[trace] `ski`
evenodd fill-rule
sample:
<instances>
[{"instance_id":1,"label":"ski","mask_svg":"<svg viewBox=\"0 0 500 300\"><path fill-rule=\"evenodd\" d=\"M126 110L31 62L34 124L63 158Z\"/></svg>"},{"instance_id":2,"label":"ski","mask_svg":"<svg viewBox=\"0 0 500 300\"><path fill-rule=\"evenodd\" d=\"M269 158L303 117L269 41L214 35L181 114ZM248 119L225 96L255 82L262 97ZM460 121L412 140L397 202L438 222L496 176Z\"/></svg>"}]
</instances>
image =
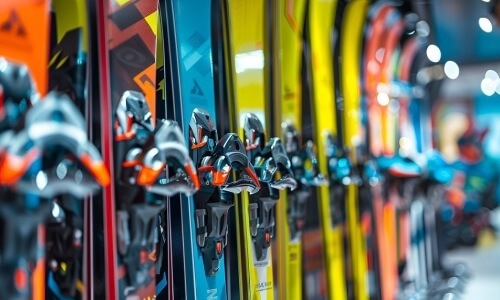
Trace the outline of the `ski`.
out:
<instances>
[{"instance_id":1,"label":"ski","mask_svg":"<svg viewBox=\"0 0 500 300\"><path fill-rule=\"evenodd\" d=\"M339 66L340 86L343 98L343 111L344 129L343 134L345 147L350 151L349 155L352 165L362 169L363 159L359 152L363 138L359 117L361 113L361 88L357 79L360 75L360 63L362 52L362 39L365 26L364 20L369 6L369 1L355 1L346 4L339 36L341 64ZM358 186L360 183L358 178L357 182L353 182L347 187L346 208L350 247L350 259L352 268L353 290L355 299L367 299L370 295L369 285L368 258L365 237L371 226L370 211L360 211Z\"/></svg>"},{"instance_id":2,"label":"ski","mask_svg":"<svg viewBox=\"0 0 500 300\"><path fill-rule=\"evenodd\" d=\"M424 290L427 285L427 271L425 267L425 237L427 233L423 225L425 207L427 206L425 198L424 169L419 176L409 176L414 178L402 183L404 191L401 197L401 203L398 207L398 240L397 247L400 290L404 290L408 282L413 282L418 290ZM404 29L411 25L403 21L402 13L398 11L394 22L388 25L387 43L388 57L384 73L388 73L390 77L390 86L400 86L400 94L395 96L398 102L398 111L396 139L400 143L396 148L399 156L405 157L409 161L417 158L421 166L425 165L425 158L419 153L417 146L419 142L417 138L413 122L414 118L411 114L409 106L413 97L412 93L408 88L408 78L411 67L411 54L414 43L404 43L407 36ZM419 246L413 248L412 241L416 241Z\"/></svg>"},{"instance_id":3,"label":"ski","mask_svg":"<svg viewBox=\"0 0 500 300\"><path fill-rule=\"evenodd\" d=\"M14 278L13 286L6 290L7 294L18 299L45 298L45 282L37 282L40 286L29 284L30 269L45 250L39 239L44 232L36 229L49 218L49 213L62 219L71 217L62 213L56 202L65 196L82 199L99 190L101 186L109 185L109 175L97 150L87 139L87 130L84 118L68 96L57 92L50 92L25 113L25 126L20 131L3 133L10 134L10 145L2 147L5 152L2 158L0 182L9 186L9 190L5 193L12 202L4 203L1 208L2 214L9 214L23 223L18 224L12 219L4 229L8 232L5 236L13 240L12 233L16 234L18 243L24 244L25 253L16 252L20 258L16 262L13 258L10 263L14 262L14 270L7 270L4 274L12 274ZM72 272L75 266L74 257L67 260L58 257L55 267ZM9 105L13 105L12 86L2 81L2 86L6 88ZM74 239L74 247L78 247L83 234L70 231L70 238ZM47 245L47 249L52 250L53 238ZM55 237L62 240L68 235L62 234ZM5 257L9 257L11 249L6 248ZM6 70L12 71L15 65L8 65ZM15 207L20 204L25 207ZM39 266L44 273L43 266ZM33 204L37 204L34 210ZM30 88L25 91L31 92ZM39 288L34 290L29 288Z\"/></svg>"},{"instance_id":4,"label":"ski","mask_svg":"<svg viewBox=\"0 0 500 300\"><path fill-rule=\"evenodd\" d=\"M8 21L2 25L2 30L8 34L14 33L28 44L24 44L19 41L9 44L20 49L2 49L0 54L9 53L3 60L1 80L3 104L7 110L2 123L0 181L9 187L2 191L3 197L10 200L1 204L2 215L13 219L6 222L4 237L9 240L10 246L2 250L2 257L7 263L2 274L14 277L14 282L7 279L1 281L9 286L1 298L16 299L44 299L77 297L77 287L83 293L82 253L84 240L83 233L83 204L82 200L109 183L109 175L97 150L88 140L84 95L85 87L85 56L67 49L67 42L58 49L49 39L49 2L40 1L33 4L23 0L18 7L11 7ZM49 46L57 55L48 62ZM73 35L73 46L79 48L78 38ZM31 27L34 19L40 21L39 27ZM51 39L58 41L56 34L52 31ZM63 204L69 204L70 210L63 210ZM17 259L10 258L14 249ZM29 45L36 39L37 47ZM57 60L59 54L65 58ZM24 249L25 253L20 253L18 249Z\"/></svg>"},{"instance_id":5,"label":"ski","mask_svg":"<svg viewBox=\"0 0 500 300\"><path fill-rule=\"evenodd\" d=\"M228 3L229 20L227 28L228 42L226 46L228 65L232 66L231 85L234 95L231 107L235 116L235 129L244 136L246 152L256 169L262 189L257 193L250 195L244 194L235 205L237 226L239 273L244 275L239 278L240 299L273 299L276 292L273 275L272 240L275 235L275 203L284 200L282 190L297 188L291 164L281 139L276 137L268 138L272 131L271 114L273 91L273 76L270 61L272 47L270 29L273 24L271 17L276 7L270 3L263 1L257 3L245 3L241 1L233 1Z\"/></svg>"},{"instance_id":6,"label":"ski","mask_svg":"<svg viewBox=\"0 0 500 300\"><path fill-rule=\"evenodd\" d=\"M336 180L337 172L331 165L338 165L333 139L338 133L334 103L334 82L332 50L330 39L335 19L336 1L309 1L305 34L309 52L306 58L310 81L311 106L314 113L314 138L318 151L318 161L321 173L328 174L330 187L320 187L318 208L320 215L320 224L323 237L318 236L319 231L313 232L309 235L306 229L304 233L305 256L311 256L319 251L324 250L324 270L319 263L309 264L305 260L305 282L314 282L315 284L306 285L305 298L332 299L342 299L347 297L347 291L346 280L349 275L345 273L347 265L346 256L349 252L345 249L347 245L344 236L345 225L344 200L335 193L336 186L341 183ZM324 63L314 63L320 60Z\"/></svg>"},{"instance_id":7,"label":"ski","mask_svg":"<svg viewBox=\"0 0 500 300\"><path fill-rule=\"evenodd\" d=\"M343 61L340 51L340 42L343 36L341 28L346 5L346 1L338 1L335 11L334 35L332 44L333 56L333 64L335 97L334 95L335 118L337 130L337 135L331 138L332 158L332 162L336 162L335 166L332 170L334 175L332 178L335 184L332 188L334 195L343 203L339 209L342 210L342 216L345 226L345 230L343 236L344 245L346 285L347 289L347 297L355 300L358 289L356 278L357 273L355 268L361 254L353 248L355 239L354 232L351 228L352 224L352 213L348 204L353 193L352 186L359 185L360 181L358 170L352 163L352 152L358 150L347 147L345 139L345 121L343 113L344 109L344 103L343 92L341 84L343 75L339 72Z\"/></svg>"},{"instance_id":8,"label":"ski","mask_svg":"<svg viewBox=\"0 0 500 300\"><path fill-rule=\"evenodd\" d=\"M371 7L369 13L369 20L367 25L369 29L365 31L363 79L365 94L366 119L363 123L366 131L366 141L369 159L373 160L383 154L383 145L381 137L382 110L378 102L377 80L378 72L374 71L382 66L380 61L376 59L376 52L381 46L385 38L385 23L387 18L391 11L390 5L379 4L381 5ZM393 229L396 225L395 220L395 210L394 203L388 199L382 190L383 186L382 178L377 172L378 167L372 163L373 168L372 181L378 184L373 184L370 189L374 214L374 219L376 236L379 255L377 256L380 278L385 278L380 283L380 293L381 299L391 299L395 298L398 287L398 274L395 247L396 243ZM377 67L368 68L369 65Z\"/></svg>"},{"instance_id":9,"label":"ski","mask_svg":"<svg viewBox=\"0 0 500 300\"><path fill-rule=\"evenodd\" d=\"M169 294L168 284L173 281L170 277L173 263L171 259L171 247L172 243L170 237L170 201L166 201L164 209L159 213L158 228L158 244L156 262L156 299L173 299ZM157 25L156 44L156 82L155 80L156 94L155 111L157 119L173 119L173 116L168 114L167 107L166 73L169 65L165 65L165 55L164 42L165 34L163 30L163 24L167 21L161 11L161 6L159 3L159 13Z\"/></svg>"},{"instance_id":10,"label":"ski","mask_svg":"<svg viewBox=\"0 0 500 300\"><path fill-rule=\"evenodd\" d=\"M175 0L166 2L164 8L167 21L163 27L169 38L164 40L169 49L170 79L170 96L175 118L183 127L185 136L189 143L190 154L197 168L202 186L200 191L192 197L182 197L172 200L170 204L172 252L173 262L172 269L173 277L169 292L175 299L228 299L228 282L226 278L226 245L234 243L228 235L229 227L236 226L228 219L228 214L235 201L235 195L244 191L255 193L259 190L260 184L250 161L247 157L241 140L235 133L226 133L219 140L217 128L223 122L228 122L221 116L216 114L216 105L222 105L222 99L227 91L221 87L224 65L214 53L219 49L222 37L213 34L221 26L222 2L195 0L186 1Z\"/></svg>"},{"instance_id":11,"label":"ski","mask_svg":"<svg viewBox=\"0 0 500 300\"><path fill-rule=\"evenodd\" d=\"M23 124L23 119L27 109L33 101L34 94L38 91L39 95L46 95L48 87L48 75L47 68L49 32L49 1L31 1L27 0L14 2L5 1L0 4L0 54L3 67L1 74L1 90L2 102L0 106L1 113L0 134L2 141L0 148L0 160L3 160L7 140L12 136L12 130L19 131ZM23 197L7 191L6 183L2 182L2 199L12 198L12 202L3 200L0 205L2 212L1 218L3 223L13 227L2 226L2 234L3 246L1 252L2 262L0 266L2 277L1 281L0 297L7 299L13 298L22 299L43 299L45 290L45 259L43 251L44 241L45 230L42 223L48 215L47 204L41 202L34 196L24 200ZM6 109L9 105L22 109L14 109L15 114L13 120ZM12 80L11 76L19 71L24 72L18 82ZM19 234L14 229L20 225L25 234ZM17 213L9 217L13 211L6 213L5 209L16 209ZM16 274L22 280L16 282ZM19 249L25 249L24 253L20 253ZM32 263L35 267L29 267L28 263ZM24 201L29 207L24 207Z\"/></svg>"},{"instance_id":12,"label":"ski","mask_svg":"<svg viewBox=\"0 0 500 300\"><path fill-rule=\"evenodd\" d=\"M99 31L98 42L101 99L101 136L104 160L112 173L113 183L104 190L104 237L106 284L106 299L127 299L133 297L144 299L153 299L160 290L156 291L156 280L157 270L161 264L157 262L165 240L160 236L158 223L159 215L164 209L167 198L179 193L191 195L200 187L195 168L189 156L184 137L178 124L173 121L156 118L156 45L159 13L157 1L144 1L127 2L110 0L97 3L97 14Z\"/></svg>"},{"instance_id":13,"label":"ski","mask_svg":"<svg viewBox=\"0 0 500 300\"><path fill-rule=\"evenodd\" d=\"M2 277L2 288L0 294L2 298L27 299L42 299L45 286L44 228L43 223L49 213L49 203L43 202L35 195L30 197L16 194L9 187L15 185L15 181L8 178L6 183L4 176L11 177L13 173L20 173L19 166L14 166L14 170L8 170L4 163L6 153L8 145L22 128L26 110L31 104L33 93L31 79L25 75L18 80L12 80L12 74L28 73L25 65L19 65L7 62L6 58L0 57L3 64L3 70L0 75L0 80L2 103L1 108L3 112L6 106L11 108L11 112L3 113L0 124L0 158L1 166L0 177L1 193L3 201L0 205L0 217L2 221L2 232L3 246L0 251L3 261L0 266ZM25 168L20 162L21 168ZM20 156L19 160L25 158Z\"/></svg>"},{"instance_id":14,"label":"ski","mask_svg":"<svg viewBox=\"0 0 500 300\"><path fill-rule=\"evenodd\" d=\"M319 219L317 205L311 212L307 209L312 201L317 201L316 186L328 184L327 180L319 171L312 141L312 125L302 126L312 121L310 106L307 97L302 97L301 78L303 51L302 47L304 22L307 1L279 1L276 15L278 28L274 40L278 42L274 50L272 60L276 74L275 99L275 106L273 110L274 130L283 139L287 153L292 163L292 167L297 183L297 189L286 193L283 201L278 201L276 208L276 242L273 246L273 254L275 270L275 288L278 299L303 299L304 275L302 271L303 260L302 255L302 233L308 224Z\"/></svg>"},{"instance_id":15,"label":"ski","mask_svg":"<svg viewBox=\"0 0 500 300\"><path fill-rule=\"evenodd\" d=\"M90 195L109 183L109 175L97 149L87 138L87 126L83 115L70 97L59 91L52 91L41 98L37 93L26 65L12 63L2 58L4 62L1 78L1 85L5 104L8 109L2 126L1 143L2 155L0 163L0 182L9 187L1 191L7 201L1 204L0 210L8 225L4 227L5 237L14 242L4 249L2 254L4 258L9 258L3 274L14 277L14 282L4 281L13 285L5 291L9 298L22 299L44 299L46 291L44 256L47 247L50 271L49 276L49 288L55 272L69 277L70 293L74 292L79 271L78 266L79 261L78 252L82 247L83 230L75 227L70 213L64 214L59 204L66 199L71 199L76 206L81 206L80 200ZM54 248L66 246L66 239L70 240L70 248L65 258L54 254ZM51 222L45 227L50 215L60 223L56 226ZM17 249L18 260L11 258L12 246ZM45 245L45 231L47 227L47 244ZM41 272L42 276L37 278L36 272ZM37 280L33 285L30 278ZM24 249L22 254L18 249Z\"/></svg>"},{"instance_id":16,"label":"ski","mask_svg":"<svg viewBox=\"0 0 500 300\"><path fill-rule=\"evenodd\" d=\"M27 67L23 64L18 64L1 57L2 69L0 73L0 86L2 101L1 107L2 113L0 124L0 181L2 201L0 205L0 217L2 221L2 247L0 251L2 262L0 266L2 279L0 297L8 299L43 299L45 291L45 228L44 223L50 213L50 203L45 199L41 199L30 181L37 172L41 170L40 162L41 149L36 146L25 144L32 141L26 132L31 129L25 120L29 117L34 105L39 99ZM33 190L27 191L22 191L23 185L28 185ZM22 146L27 146L26 152L23 152Z\"/></svg>"},{"instance_id":17,"label":"ski","mask_svg":"<svg viewBox=\"0 0 500 300\"><path fill-rule=\"evenodd\" d=\"M87 257L84 252L89 242L88 223L92 221L89 209L88 199L83 200L67 195L54 200L52 214L47 223L46 241L47 245L47 286L46 299L65 299L86 298L88 289L85 277L88 271ZM49 66L49 90L59 91L69 96L86 120L87 132L91 122L89 112L89 103L87 99L88 83L88 26L87 5L85 1L79 0L67 1L53 0L51 4L51 28Z\"/></svg>"}]
</instances>

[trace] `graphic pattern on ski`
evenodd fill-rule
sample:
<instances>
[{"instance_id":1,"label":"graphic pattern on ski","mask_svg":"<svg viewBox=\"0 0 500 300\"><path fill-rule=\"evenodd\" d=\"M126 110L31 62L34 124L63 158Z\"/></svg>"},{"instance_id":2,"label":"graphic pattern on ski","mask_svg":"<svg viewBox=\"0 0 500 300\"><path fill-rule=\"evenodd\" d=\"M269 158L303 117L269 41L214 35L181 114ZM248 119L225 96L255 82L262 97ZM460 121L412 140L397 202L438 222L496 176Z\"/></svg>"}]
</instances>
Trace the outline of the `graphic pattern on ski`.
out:
<instances>
[{"instance_id":1,"label":"graphic pattern on ski","mask_svg":"<svg viewBox=\"0 0 500 300\"><path fill-rule=\"evenodd\" d=\"M0 54L16 62L25 64L29 69L35 83L36 90L43 96L48 92L48 82L47 61L49 54L49 16L50 1L44 0L22 0L18 1L2 1L0 4Z\"/></svg>"}]
</instances>

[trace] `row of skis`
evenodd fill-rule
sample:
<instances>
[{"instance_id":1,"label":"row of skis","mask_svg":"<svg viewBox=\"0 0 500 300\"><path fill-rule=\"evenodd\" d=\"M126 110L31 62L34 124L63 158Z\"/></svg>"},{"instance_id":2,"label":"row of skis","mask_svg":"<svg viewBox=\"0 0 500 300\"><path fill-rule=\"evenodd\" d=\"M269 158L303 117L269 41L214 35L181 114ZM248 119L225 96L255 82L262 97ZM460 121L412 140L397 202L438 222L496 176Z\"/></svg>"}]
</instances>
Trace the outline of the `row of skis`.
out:
<instances>
[{"instance_id":1,"label":"row of skis","mask_svg":"<svg viewBox=\"0 0 500 300\"><path fill-rule=\"evenodd\" d=\"M20 0L0 2L0 299L411 299L436 299L459 293L468 277L463 266L443 267L438 239L439 209L445 184L451 180L451 172L437 151L431 151L429 111L411 83L427 38L412 33L418 18L407 6L387 1L350 0L251 0Z\"/></svg>"}]
</instances>

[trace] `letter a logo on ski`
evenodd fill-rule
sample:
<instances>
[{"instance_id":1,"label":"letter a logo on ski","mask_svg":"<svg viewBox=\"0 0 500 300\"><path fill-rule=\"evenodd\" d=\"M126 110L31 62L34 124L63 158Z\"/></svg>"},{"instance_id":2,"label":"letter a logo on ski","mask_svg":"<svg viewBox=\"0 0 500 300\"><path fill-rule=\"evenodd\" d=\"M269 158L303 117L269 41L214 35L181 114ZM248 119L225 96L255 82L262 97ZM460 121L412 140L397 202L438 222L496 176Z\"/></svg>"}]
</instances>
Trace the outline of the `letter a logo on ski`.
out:
<instances>
[{"instance_id":1,"label":"letter a logo on ski","mask_svg":"<svg viewBox=\"0 0 500 300\"><path fill-rule=\"evenodd\" d=\"M199 85L196 80L193 80L193 84L194 84L191 90L191 94L194 95L198 96L203 97L204 95Z\"/></svg>"},{"instance_id":2,"label":"letter a logo on ski","mask_svg":"<svg viewBox=\"0 0 500 300\"><path fill-rule=\"evenodd\" d=\"M0 23L0 30L3 31L10 31L17 35L19 37L25 37L26 35L26 30L19 17L16 11L11 9L8 19Z\"/></svg>"}]
</instances>

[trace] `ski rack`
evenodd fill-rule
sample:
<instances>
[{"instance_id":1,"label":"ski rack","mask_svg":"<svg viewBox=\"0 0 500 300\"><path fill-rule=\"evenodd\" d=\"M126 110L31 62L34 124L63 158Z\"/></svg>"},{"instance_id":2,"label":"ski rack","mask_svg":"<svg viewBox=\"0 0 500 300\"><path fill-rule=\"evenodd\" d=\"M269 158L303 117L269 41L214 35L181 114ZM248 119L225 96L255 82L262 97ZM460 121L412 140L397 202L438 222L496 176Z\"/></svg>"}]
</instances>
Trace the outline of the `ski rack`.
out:
<instances>
[{"instance_id":1,"label":"ski rack","mask_svg":"<svg viewBox=\"0 0 500 300\"><path fill-rule=\"evenodd\" d=\"M222 257L224 248L227 244L227 237L228 229L227 225L229 208L234 205L233 194L239 193L246 190L255 195L261 187L254 169L245 152L241 139L235 133L228 133L218 140L216 129L208 113L201 110L195 109L190 120L189 130L191 145L191 156L198 167L199 178L202 183L200 191L194 195L195 205L195 217L197 244L202 250L206 274L211 277L219 270L219 261ZM235 173L232 180L231 173Z\"/></svg>"},{"instance_id":2,"label":"ski rack","mask_svg":"<svg viewBox=\"0 0 500 300\"><path fill-rule=\"evenodd\" d=\"M304 224L305 224L306 208L305 204L311 193L311 187L317 187L329 184L324 175L320 173L316 155L315 155L312 141L308 141L301 149L300 147L299 136L297 131L293 124L288 122L284 124L285 145L286 151L292 165L293 174L297 181L297 188L289 193L287 199L289 208L287 212L290 234L290 240L300 239Z\"/></svg>"},{"instance_id":3,"label":"ski rack","mask_svg":"<svg viewBox=\"0 0 500 300\"><path fill-rule=\"evenodd\" d=\"M147 200L142 203L133 203L136 198L144 189L163 196L170 196L180 193L191 195L200 188L194 165L189 156L181 130L175 121L165 120L157 121L158 125L154 127L146 100L142 93L134 91L125 91L122 96L115 112L114 136L116 156L115 172L118 176L117 189L126 200L122 204L117 213L117 229L118 251L127 270L127 279L129 286L139 286L148 284L149 273L156 261L157 249L157 243L155 230L159 211L164 208L165 204L163 200ZM168 179L165 174L176 174Z\"/></svg>"},{"instance_id":4,"label":"ski rack","mask_svg":"<svg viewBox=\"0 0 500 300\"><path fill-rule=\"evenodd\" d=\"M245 119L244 133L246 138L246 146L247 154L255 166L262 186L261 190L257 193L250 195L249 213L250 217L250 228L253 239L256 258L259 261L265 260L267 256L267 250L271 244L271 240L274 235L274 228L275 224L274 209L276 203L279 198L279 190L283 190L287 188L294 190L297 186L293 171L291 162L284 146L279 138L273 137L266 143L262 124L256 115L249 113ZM276 177L279 172L281 176L278 180Z\"/></svg>"}]
</instances>

